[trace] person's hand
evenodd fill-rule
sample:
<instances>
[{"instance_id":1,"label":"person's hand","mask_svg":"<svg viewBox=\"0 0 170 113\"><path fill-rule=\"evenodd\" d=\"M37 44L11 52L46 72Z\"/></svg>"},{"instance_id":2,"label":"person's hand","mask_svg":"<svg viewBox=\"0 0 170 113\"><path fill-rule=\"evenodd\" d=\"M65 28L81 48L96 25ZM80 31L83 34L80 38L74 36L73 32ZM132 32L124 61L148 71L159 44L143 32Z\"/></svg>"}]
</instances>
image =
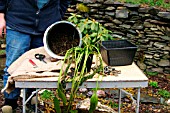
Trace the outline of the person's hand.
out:
<instances>
[{"instance_id":1,"label":"person's hand","mask_svg":"<svg viewBox=\"0 0 170 113\"><path fill-rule=\"evenodd\" d=\"M6 22L4 16L4 14L2 13L0 13L0 38L3 38L3 33L6 34Z\"/></svg>"}]
</instances>

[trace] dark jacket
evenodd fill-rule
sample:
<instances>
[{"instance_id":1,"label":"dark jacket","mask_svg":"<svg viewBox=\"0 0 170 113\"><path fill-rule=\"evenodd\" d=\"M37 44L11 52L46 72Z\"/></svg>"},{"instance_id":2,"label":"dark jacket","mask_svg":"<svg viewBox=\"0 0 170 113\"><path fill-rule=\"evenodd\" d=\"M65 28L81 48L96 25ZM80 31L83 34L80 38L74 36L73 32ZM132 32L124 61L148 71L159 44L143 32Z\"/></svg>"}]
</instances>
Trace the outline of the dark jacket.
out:
<instances>
[{"instance_id":1,"label":"dark jacket","mask_svg":"<svg viewBox=\"0 0 170 113\"><path fill-rule=\"evenodd\" d=\"M70 2L70 0L49 0L44 6L42 9L38 9L36 1L38 0L0 0L0 13L5 13L5 15L7 26L15 30L26 33L36 35L42 35L48 26L57 21L61 20L65 13Z\"/></svg>"}]
</instances>

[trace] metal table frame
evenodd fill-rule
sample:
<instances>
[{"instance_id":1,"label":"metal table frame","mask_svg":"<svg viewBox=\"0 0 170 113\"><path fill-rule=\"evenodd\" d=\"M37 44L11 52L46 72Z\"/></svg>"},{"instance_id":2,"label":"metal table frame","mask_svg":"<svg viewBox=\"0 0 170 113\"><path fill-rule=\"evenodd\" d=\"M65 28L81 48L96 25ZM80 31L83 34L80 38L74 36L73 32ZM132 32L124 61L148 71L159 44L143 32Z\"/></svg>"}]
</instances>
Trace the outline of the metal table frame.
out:
<instances>
[{"instance_id":1,"label":"metal table frame","mask_svg":"<svg viewBox=\"0 0 170 113\"><path fill-rule=\"evenodd\" d=\"M57 80L53 79L53 81L43 81L43 80L32 81L28 80L30 81L17 81L15 82L15 86L19 88L23 88L23 113L26 113L25 107L26 109L26 104L29 100L33 94L37 93L40 90L38 89L45 88L57 88ZM119 103L118 112L120 113L121 103L121 92L123 91L122 88L136 88L138 89L137 96L137 100L136 113L139 113L140 96L140 88L143 87L147 87L148 85L148 81L146 80L144 81L116 81L112 82L106 81L100 81L99 83L99 87L102 88L118 88L119 90ZM87 81L86 83L85 81L81 87L91 88L95 88L96 86L96 81ZM37 88L37 90L26 100L25 94L26 92L25 93L26 88ZM69 88L71 87L71 83L67 83L66 87ZM37 113L37 109L36 107L36 111ZM37 108L37 105L36 106Z\"/></svg>"}]
</instances>

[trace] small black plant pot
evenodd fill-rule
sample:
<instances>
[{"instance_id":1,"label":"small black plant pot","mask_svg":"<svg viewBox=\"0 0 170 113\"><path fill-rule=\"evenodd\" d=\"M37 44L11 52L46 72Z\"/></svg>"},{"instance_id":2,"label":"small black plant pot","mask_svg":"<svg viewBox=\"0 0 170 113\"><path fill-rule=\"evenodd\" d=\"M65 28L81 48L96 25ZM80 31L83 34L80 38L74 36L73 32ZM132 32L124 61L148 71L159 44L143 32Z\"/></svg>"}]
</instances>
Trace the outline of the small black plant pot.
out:
<instances>
[{"instance_id":1,"label":"small black plant pot","mask_svg":"<svg viewBox=\"0 0 170 113\"><path fill-rule=\"evenodd\" d=\"M103 61L108 65L113 66L118 66L131 65L135 56L135 54L137 50L137 46L126 40L112 40L108 41L102 41L101 49L101 53Z\"/></svg>"},{"instance_id":2,"label":"small black plant pot","mask_svg":"<svg viewBox=\"0 0 170 113\"><path fill-rule=\"evenodd\" d=\"M93 54L90 54L88 57L86 64L86 70L84 71L89 72L90 72L92 64L93 58ZM80 64L78 71L81 72L84 62L85 56L83 56L81 61Z\"/></svg>"}]
</instances>

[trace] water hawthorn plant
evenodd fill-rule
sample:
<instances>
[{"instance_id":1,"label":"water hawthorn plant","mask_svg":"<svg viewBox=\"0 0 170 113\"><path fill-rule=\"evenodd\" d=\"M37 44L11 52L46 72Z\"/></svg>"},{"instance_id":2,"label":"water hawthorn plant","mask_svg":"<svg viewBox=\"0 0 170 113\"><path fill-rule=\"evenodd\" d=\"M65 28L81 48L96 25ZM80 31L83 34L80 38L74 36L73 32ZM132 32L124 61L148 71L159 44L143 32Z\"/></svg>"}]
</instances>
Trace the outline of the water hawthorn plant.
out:
<instances>
[{"instance_id":1,"label":"water hawthorn plant","mask_svg":"<svg viewBox=\"0 0 170 113\"><path fill-rule=\"evenodd\" d=\"M76 14L71 14L71 16L67 20L73 23L79 28L81 32L83 37L82 39L83 43L81 47L73 47L66 52L63 66L61 67L60 74L58 81L57 91L57 96L54 97L54 107L57 113L76 113L77 111L73 109L73 104L75 97L76 99L76 94L78 90L79 86L80 86L87 80L91 78L97 73L101 73L103 72L103 68L102 59L100 52L100 47L101 41L109 40L113 40L112 36L111 35L111 31L110 31L105 28L98 22L93 19L88 19L90 18L85 19L81 16ZM97 91L98 86L96 83L96 88L90 100L90 106L89 113L92 113L96 108L98 102ZM88 58L93 56L94 54L96 57L96 62L97 62L92 71L90 72L87 71L87 64L86 64L89 59ZM66 89L67 83L71 83L70 94L69 100L66 96ZM69 74L70 69L73 69L72 64L74 64L74 71L71 76L68 77L68 72ZM60 110L62 109L60 107L61 103L64 109Z\"/></svg>"}]
</instances>

